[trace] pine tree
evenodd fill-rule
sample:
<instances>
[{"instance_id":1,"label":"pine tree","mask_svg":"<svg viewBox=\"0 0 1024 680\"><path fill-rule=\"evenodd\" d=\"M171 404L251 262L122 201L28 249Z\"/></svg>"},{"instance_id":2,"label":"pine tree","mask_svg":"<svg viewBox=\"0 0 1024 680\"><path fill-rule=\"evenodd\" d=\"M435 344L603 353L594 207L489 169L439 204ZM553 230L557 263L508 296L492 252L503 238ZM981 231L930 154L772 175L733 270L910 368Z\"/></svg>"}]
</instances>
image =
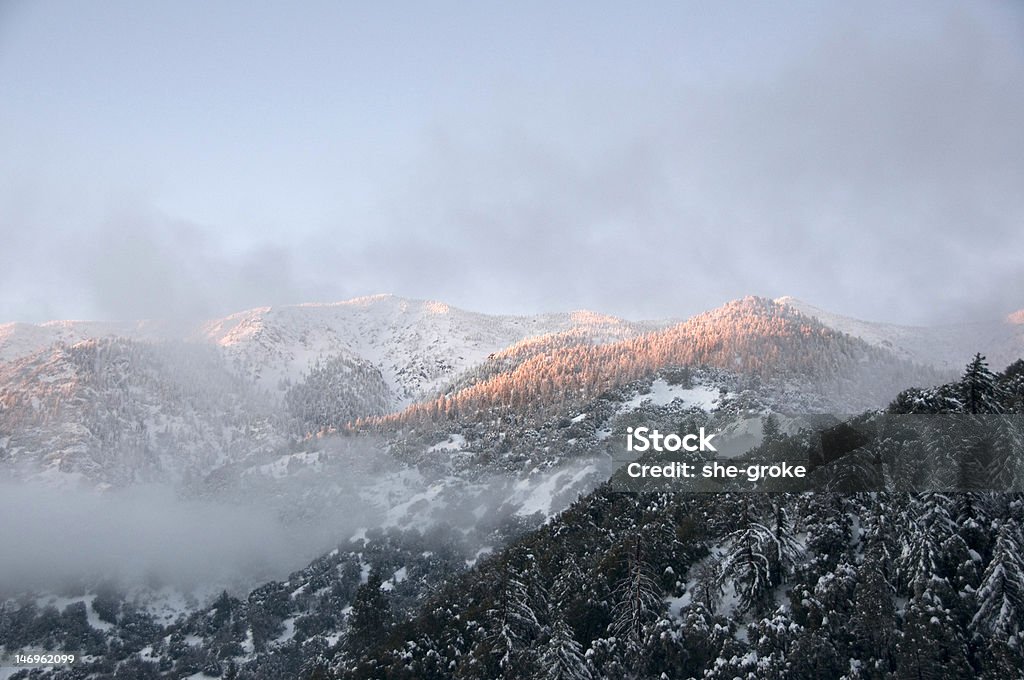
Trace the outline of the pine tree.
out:
<instances>
[{"instance_id":1,"label":"pine tree","mask_svg":"<svg viewBox=\"0 0 1024 680\"><path fill-rule=\"evenodd\" d=\"M347 643L350 653L357 657L373 645L381 642L387 630L390 619L390 604L385 594L381 591L382 579L380 573L374 569L370 574L366 583L359 586L353 601Z\"/></svg>"},{"instance_id":2,"label":"pine tree","mask_svg":"<svg viewBox=\"0 0 1024 680\"><path fill-rule=\"evenodd\" d=\"M796 539L786 505L787 496L783 495L773 499L772 507L774 520L772 530L772 537L774 541L774 549L772 571L772 577L773 585L778 585L784 582L794 571L803 554L802 550Z\"/></svg>"},{"instance_id":3,"label":"pine tree","mask_svg":"<svg viewBox=\"0 0 1024 680\"><path fill-rule=\"evenodd\" d=\"M802 633L802 627L793 621L788 610L781 607L768 616L750 624L749 635L756 645L760 677L771 678L785 678L790 664L788 658L796 637Z\"/></svg>"},{"instance_id":4,"label":"pine tree","mask_svg":"<svg viewBox=\"0 0 1024 680\"><path fill-rule=\"evenodd\" d=\"M540 661L541 673L540 677L546 680L591 680L592 676L587 666L579 644L576 640L571 630L564 620L558 619L552 628L552 632Z\"/></svg>"},{"instance_id":5,"label":"pine tree","mask_svg":"<svg viewBox=\"0 0 1024 680\"><path fill-rule=\"evenodd\" d=\"M738 530L729 536L729 548L721 563L721 573L723 578L732 580L736 592L739 597L740 610L745 611L760 603L772 586L772 562L769 551L765 550L767 543L766 538L772 534L767 528L760 524L751 522L745 529Z\"/></svg>"},{"instance_id":6,"label":"pine tree","mask_svg":"<svg viewBox=\"0 0 1024 680\"><path fill-rule=\"evenodd\" d=\"M1024 359L1019 359L1007 367L999 377L999 383L1006 407L1006 412L1019 413L1024 412Z\"/></svg>"},{"instance_id":7,"label":"pine tree","mask_svg":"<svg viewBox=\"0 0 1024 680\"><path fill-rule=\"evenodd\" d=\"M1001 412L1001 407L999 403L996 376L989 370L985 357L978 353L968 365L960 382L960 388L964 409L967 413L974 414L997 413Z\"/></svg>"},{"instance_id":8,"label":"pine tree","mask_svg":"<svg viewBox=\"0 0 1024 680\"><path fill-rule=\"evenodd\" d=\"M1006 639L1021 632L1024 620L1024 557L1021 552L1021 545L1012 524L1007 522L1000 527L991 559L984 573L977 593L978 609L971 621L970 628L976 636Z\"/></svg>"},{"instance_id":9,"label":"pine tree","mask_svg":"<svg viewBox=\"0 0 1024 680\"><path fill-rule=\"evenodd\" d=\"M504 568L496 602L488 612L490 657L504 677L519 677L534 667L536 661L533 643L541 637L543 628L538 611L542 615L547 606L546 595L536 571L534 556L529 553L514 554ZM516 561L524 566L516 566Z\"/></svg>"},{"instance_id":10,"label":"pine tree","mask_svg":"<svg viewBox=\"0 0 1024 680\"><path fill-rule=\"evenodd\" d=\"M729 547L722 561L721 568L722 576L731 579L740 598L741 610L747 610L759 603L771 588L781 584L792 571L801 552L793 536L787 514L781 502L776 501L773 506L773 529L748 519L746 527L732 532L727 538Z\"/></svg>"},{"instance_id":11,"label":"pine tree","mask_svg":"<svg viewBox=\"0 0 1024 680\"><path fill-rule=\"evenodd\" d=\"M777 416L773 412L761 418L762 426L762 435L764 443L775 443L782 439L782 433Z\"/></svg>"},{"instance_id":12,"label":"pine tree","mask_svg":"<svg viewBox=\"0 0 1024 680\"><path fill-rule=\"evenodd\" d=\"M940 591L948 586L940 579L930 580L923 578L914 584L915 594L908 604L904 617L902 636L896 648L896 676L902 678L913 678L921 680L938 680L971 676L967 647L954 616L943 604Z\"/></svg>"},{"instance_id":13,"label":"pine tree","mask_svg":"<svg viewBox=\"0 0 1024 680\"><path fill-rule=\"evenodd\" d=\"M790 663L790 678L838 678L847 665L845 659L841 656L834 643L834 638L827 629L810 627L801 629L795 638L788 656Z\"/></svg>"},{"instance_id":14,"label":"pine tree","mask_svg":"<svg viewBox=\"0 0 1024 680\"><path fill-rule=\"evenodd\" d=\"M657 584L652 576L650 566L644 561L641 533L637 533L634 539L634 545L629 557L627 573L617 586L613 594L615 604L613 610L613 619L608 631L626 642L628 656L637 657L642 649L647 627L657 620L664 605Z\"/></svg>"},{"instance_id":15,"label":"pine tree","mask_svg":"<svg viewBox=\"0 0 1024 680\"><path fill-rule=\"evenodd\" d=\"M898 571L901 588L907 588L913 583L922 579L928 580L934 575L940 574L946 576L950 575L948 553L953 546L950 542L954 537L961 543L955 533L955 528L949 514L949 509L952 504L947 496L935 492L923 495L908 508L909 517L905 524L901 538L903 542Z\"/></svg>"},{"instance_id":16,"label":"pine tree","mask_svg":"<svg viewBox=\"0 0 1024 680\"><path fill-rule=\"evenodd\" d=\"M885 579L883 566L876 556L866 555L865 561L858 569L859 578L855 586L855 609L852 619L852 627L856 649L861 652L860 658L864 665L864 677L884 677L891 669L894 642L895 638L896 611L893 586Z\"/></svg>"}]
</instances>

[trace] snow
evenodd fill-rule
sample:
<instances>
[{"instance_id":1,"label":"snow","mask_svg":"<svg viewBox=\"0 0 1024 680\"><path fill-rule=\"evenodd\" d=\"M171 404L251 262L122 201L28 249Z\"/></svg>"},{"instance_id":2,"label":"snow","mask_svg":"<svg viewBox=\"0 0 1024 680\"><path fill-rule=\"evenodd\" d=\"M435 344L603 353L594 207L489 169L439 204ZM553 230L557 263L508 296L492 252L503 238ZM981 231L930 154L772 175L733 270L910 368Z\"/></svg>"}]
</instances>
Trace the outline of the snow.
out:
<instances>
[{"instance_id":1,"label":"snow","mask_svg":"<svg viewBox=\"0 0 1024 680\"><path fill-rule=\"evenodd\" d=\"M486 546L477 550L473 558L466 560L466 564L467 568L471 568L483 557L493 552L493 546Z\"/></svg>"},{"instance_id":2,"label":"snow","mask_svg":"<svg viewBox=\"0 0 1024 680\"><path fill-rule=\"evenodd\" d=\"M462 451L466 446L467 442L464 436L460 434L451 434L445 441L434 445L428 448L427 451L429 453L441 451Z\"/></svg>"},{"instance_id":3,"label":"snow","mask_svg":"<svg viewBox=\"0 0 1024 680\"><path fill-rule=\"evenodd\" d=\"M321 465L318 453L305 453L302 452L280 456L275 461L260 466L256 468L260 473L269 477L277 479L283 479L289 475L289 465L294 462L305 467L312 467L312 469L319 469Z\"/></svg>"},{"instance_id":4,"label":"snow","mask_svg":"<svg viewBox=\"0 0 1024 680\"><path fill-rule=\"evenodd\" d=\"M294 637L295 631L295 617L289 617L282 622L284 630L275 640L275 642L282 643L286 642Z\"/></svg>"},{"instance_id":5,"label":"snow","mask_svg":"<svg viewBox=\"0 0 1024 680\"><path fill-rule=\"evenodd\" d=\"M363 584L367 583L372 569L370 564L364 560L363 553L359 553L358 556L360 563L360 583Z\"/></svg>"},{"instance_id":6,"label":"snow","mask_svg":"<svg viewBox=\"0 0 1024 680\"><path fill-rule=\"evenodd\" d=\"M681 400L685 406L695 406L707 411L713 409L720 397L720 391L718 387L705 385L699 385L688 388L681 385L671 385L665 380L660 378L653 381L649 392L644 394L638 394L629 400L623 403L619 410L620 413L636 409L643 405L662 406L668 405L677 399Z\"/></svg>"},{"instance_id":7,"label":"snow","mask_svg":"<svg viewBox=\"0 0 1024 680\"><path fill-rule=\"evenodd\" d=\"M381 584L381 590L386 591L390 591L394 589L396 585L406 580L407 576L407 568L403 566L394 572L391 578Z\"/></svg>"},{"instance_id":8,"label":"snow","mask_svg":"<svg viewBox=\"0 0 1024 680\"><path fill-rule=\"evenodd\" d=\"M54 595L43 596L36 599L36 603L38 607L43 608L47 606L52 606L62 613L70 604L81 602L85 603L87 621L92 628L103 631L113 629L113 625L100 619L99 616L93 608L92 603L96 596L95 594L72 597L61 597Z\"/></svg>"},{"instance_id":9,"label":"snow","mask_svg":"<svg viewBox=\"0 0 1024 680\"><path fill-rule=\"evenodd\" d=\"M0 323L0 361L9 361L33 354L58 342L71 345L87 339L111 336L132 337L143 339L153 339L164 329L150 322L114 323L79 321L51 321L42 324L14 323Z\"/></svg>"},{"instance_id":10,"label":"snow","mask_svg":"<svg viewBox=\"0 0 1024 680\"><path fill-rule=\"evenodd\" d=\"M730 583L723 591L717 611L726 618L731 618L739 606L740 602L740 595L736 591L734 584Z\"/></svg>"},{"instance_id":11,"label":"snow","mask_svg":"<svg viewBox=\"0 0 1024 680\"><path fill-rule=\"evenodd\" d=\"M253 633L251 627L246 630L246 636L241 645L242 648L245 655L252 655L255 649Z\"/></svg>"},{"instance_id":12,"label":"snow","mask_svg":"<svg viewBox=\"0 0 1024 680\"><path fill-rule=\"evenodd\" d=\"M557 511L553 506L556 495L564 493L566 489L576 488L579 483L593 476L597 470L596 464L588 463L581 468L573 470L572 466L547 475L534 475L518 481L515 486L516 495L514 501L520 506L515 513L520 516L528 516L540 512L544 517L549 517Z\"/></svg>"},{"instance_id":13,"label":"snow","mask_svg":"<svg viewBox=\"0 0 1024 680\"><path fill-rule=\"evenodd\" d=\"M1011 316L1005 319L987 322L928 327L918 327L865 321L829 312L792 297L781 297L774 301L820 321L830 328L859 338L872 345L889 350L899 357L916 363L930 365L941 370L961 371L976 352L980 351L987 356L993 366L999 369L1024 354L1024 335Z\"/></svg>"},{"instance_id":14,"label":"snow","mask_svg":"<svg viewBox=\"0 0 1024 680\"><path fill-rule=\"evenodd\" d=\"M681 597L669 597L665 598L668 616L677 619L682 619L682 610L690 605L692 600L692 594L688 589Z\"/></svg>"}]
</instances>

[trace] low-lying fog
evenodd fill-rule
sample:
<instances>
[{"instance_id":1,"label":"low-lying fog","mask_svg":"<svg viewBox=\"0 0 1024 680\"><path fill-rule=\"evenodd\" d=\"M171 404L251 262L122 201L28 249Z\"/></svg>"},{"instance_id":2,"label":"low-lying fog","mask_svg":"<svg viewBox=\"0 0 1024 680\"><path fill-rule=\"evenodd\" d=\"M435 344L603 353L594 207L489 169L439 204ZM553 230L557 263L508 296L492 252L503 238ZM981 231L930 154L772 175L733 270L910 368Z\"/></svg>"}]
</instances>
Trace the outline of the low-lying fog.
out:
<instances>
[{"instance_id":1,"label":"low-lying fog","mask_svg":"<svg viewBox=\"0 0 1024 680\"><path fill-rule=\"evenodd\" d=\"M291 530L270 510L256 504L236 505L223 502L180 498L170 487L150 485L103 493L86 490L59 490L36 483L0 486L0 561L0 589L53 589L77 580L112 579L124 584L170 585L187 590L210 583L240 585L263 576L279 575L304 565L325 539L315 532Z\"/></svg>"},{"instance_id":2,"label":"low-lying fog","mask_svg":"<svg viewBox=\"0 0 1024 680\"><path fill-rule=\"evenodd\" d=\"M535 521L567 506L581 492L593 487L608 471L592 460L577 460L521 478L494 472L485 475L426 475L380 452L377 443L354 442L325 441L321 451L284 456L261 473L242 473L212 497L185 496L170 485L138 485L118 490L58 489L40 482L0 482L0 598L31 590L58 592L112 580L125 589L170 587L184 592L209 593L225 588L238 594L267 581L281 579L370 526L427 529L442 523L452 527L471 552L506 522L533 516Z\"/></svg>"}]
</instances>

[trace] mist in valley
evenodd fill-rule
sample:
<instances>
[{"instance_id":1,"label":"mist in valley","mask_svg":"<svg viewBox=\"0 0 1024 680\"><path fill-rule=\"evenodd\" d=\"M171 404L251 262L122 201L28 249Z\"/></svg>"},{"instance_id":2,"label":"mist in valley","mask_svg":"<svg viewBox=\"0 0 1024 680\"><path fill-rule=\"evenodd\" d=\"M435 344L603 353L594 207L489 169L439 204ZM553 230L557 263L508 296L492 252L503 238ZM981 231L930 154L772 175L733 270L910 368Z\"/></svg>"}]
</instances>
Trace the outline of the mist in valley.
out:
<instances>
[{"instance_id":1,"label":"mist in valley","mask_svg":"<svg viewBox=\"0 0 1024 680\"><path fill-rule=\"evenodd\" d=\"M251 588L271 580L282 580L318 556L376 529L419 532L461 545L467 558L494 547L507 535L539 522L594 486L603 472L590 459L572 461L522 477L498 472L436 470L425 472L386 453L379 438L330 436L315 442L315 450L292 453L228 476L210 475L205 482L188 487L169 483L138 484L104 491L92 487L61 488L43 480L0 483L0 543L8 548L0 552L0 597L13 597L27 592L76 593L110 583L123 592L151 593L164 588L206 598L223 590L242 596Z\"/></svg>"}]
</instances>

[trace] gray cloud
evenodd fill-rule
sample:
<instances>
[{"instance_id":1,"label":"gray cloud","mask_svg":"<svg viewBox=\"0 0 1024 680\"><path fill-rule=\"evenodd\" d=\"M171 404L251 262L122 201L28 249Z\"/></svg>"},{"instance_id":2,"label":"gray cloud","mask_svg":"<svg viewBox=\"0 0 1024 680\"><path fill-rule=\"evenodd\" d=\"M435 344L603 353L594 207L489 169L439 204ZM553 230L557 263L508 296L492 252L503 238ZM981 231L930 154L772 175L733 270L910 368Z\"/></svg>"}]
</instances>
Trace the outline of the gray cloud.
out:
<instances>
[{"instance_id":1,"label":"gray cloud","mask_svg":"<svg viewBox=\"0 0 1024 680\"><path fill-rule=\"evenodd\" d=\"M285 525L269 510L209 501L182 500L169 487L147 486L101 494L86 490L59 490L41 483L0 486L0 539L19 548L0 552L0 592L7 594L22 588L60 588L62 584L93 577L119 580L126 585L137 585L147 581L187 590L199 585L244 588L263 579L298 568L325 546L324 539Z\"/></svg>"},{"instance_id":2,"label":"gray cloud","mask_svg":"<svg viewBox=\"0 0 1024 680\"><path fill-rule=\"evenodd\" d=\"M597 127L585 151L545 144L532 132L508 133L486 150L437 142L414 187L401 198L396 223L413 227L369 251L375 258L391 251L399 285L412 290L426 270L442 296L472 304L478 294L521 307L585 305L630 316L679 315L746 294L795 295L859 317L918 323L997 316L1024 305L1019 286L1009 286L1024 268L1024 193L1024 130L1016 121L1024 119L1024 58L967 17L951 11L933 36L894 36L884 41L868 27L834 35L770 81L713 87L682 86L631 106L644 114L668 100L655 124L630 130L628 123ZM626 128L623 136L599 134L608 129Z\"/></svg>"},{"instance_id":3,"label":"gray cloud","mask_svg":"<svg viewBox=\"0 0 1024 680\"><path fill-rule=\"evenodd\" d=\"M230 224L232 237L218 235L222 225L200 226L152 210L98 219L64 230L59 250L30 244L28 234L50 227L30 206L0 218L0 231L15 247L0 252L0 309L7 318L47 310L57 314L114 317L215 315L254 305L332 299L377 292L436 298L472 309L521 312L586 307L636 318L687 315L745 294L794 295L835 311L871 319L917 323L993 317L1024 306L1020 286L1024 247L1024 65L1021 12L1002 6L986 15L961 6L930 4L901 16L876 6L858 19L838 13L833 26L782 68L761 70L738 64L736 78L712 83L649 74L635 83L562 83L563 89L521 83L493 100L484 115L433 121L401 167L386 167L376 177L376 208L343 213L331 229L237 236L245 228Z\"/></svg>"},{"instance_id":4,"label":"gray cloud","mask_svg":"<svg viewBox=\"0 0 1024 680\"><path fill-rule=\"evenodd\" d=\"M302 255L290 247L255 239L241 247L230 247L215 229L160 215L154 210L134 208L90 223L56 229L31 218L0 222L4 234L14 239L14 246L4 250L0 264L0 284L5 292L0 298L5 320L21 320L19 310L33 310L30 321L58 318L145 319L190 320L207 318L261 305L281 304L302 300L306 292L295 278L296 259ZM38 237L44 229L48 238Z\"/></svg>"},{"instance_id":5,"label":"gray cloud","mask_svg":"<svg viewBox=\"0 0 1024 680\"><path fill-rule=\"evenodd\" d=\"M127 318L144 318L155 315L174 318L208 317L251 306L288 302L300 294L293 280L293 253L283 247L256 241L239 250L230 250L217 238L216 231L184 221L142 215L107 221L97 231L82 235L73 241L77 251L75 277L91 282L92 301L100 315Z\"/></svg>"}]
</instances>

